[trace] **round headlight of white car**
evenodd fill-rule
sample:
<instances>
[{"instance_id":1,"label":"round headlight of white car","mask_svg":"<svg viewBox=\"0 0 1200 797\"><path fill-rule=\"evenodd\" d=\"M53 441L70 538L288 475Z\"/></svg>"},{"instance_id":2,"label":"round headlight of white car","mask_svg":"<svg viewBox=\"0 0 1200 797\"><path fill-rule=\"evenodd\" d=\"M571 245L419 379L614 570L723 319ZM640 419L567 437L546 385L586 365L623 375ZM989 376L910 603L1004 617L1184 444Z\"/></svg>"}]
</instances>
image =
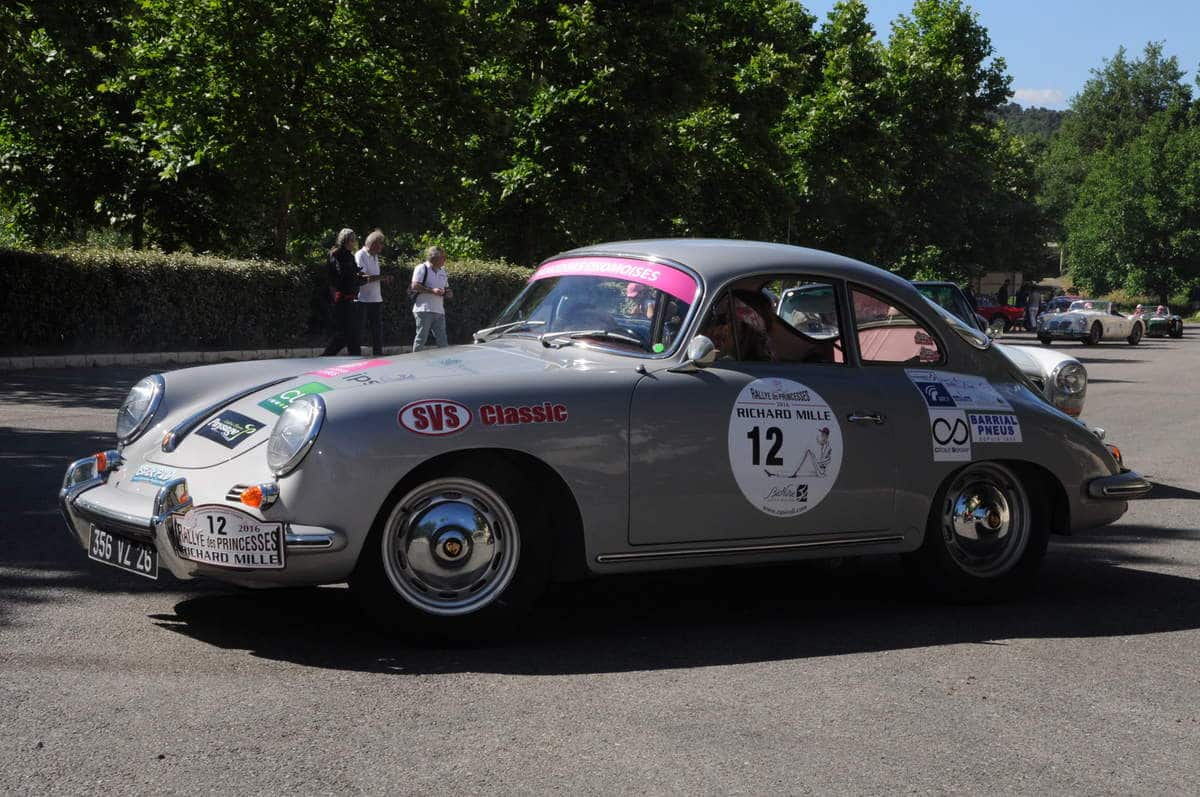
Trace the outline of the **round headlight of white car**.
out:
<instances>
[{"instance_id":1,"label":"round headlight of white car","mask_svg":"<svg viewBox=\"0 0 1200 797\"><path fill-rule=\"evenodd\" d=\"M165 383L160 375L155 374L147 377L136 383L127 395L117 413L116 426L116 435L120 444L125 445L135 440L147 427L157 411L165 389Z\"/></svg>"},{"instance_id":2,"label":"round headlight of white car","mask_svg":"<svg viewBox=\"0 0 1200 797\"><path fill-rule=\"evenodd\" d=\"M313 444L321 428L325 414L325 404L319 395L310 394L293 401L277 420L269 439L267 454L268 464L275 476L282 477L298 466Z\"/></svg>"},{"instance_id":3,"label":"round headlight of white car","mask_svg":"<svg viewBox=\"0 0 1200 797\"><path fill-rule=\"evenodd\" d=\"M1086 388L1088 379L1086 369L1079 362L1068 362L1061 366L1057 371L1055 379L1057 389L1063 393L1070 395L1076 395L1083 392Z\"/></svg>"}]
</instances>

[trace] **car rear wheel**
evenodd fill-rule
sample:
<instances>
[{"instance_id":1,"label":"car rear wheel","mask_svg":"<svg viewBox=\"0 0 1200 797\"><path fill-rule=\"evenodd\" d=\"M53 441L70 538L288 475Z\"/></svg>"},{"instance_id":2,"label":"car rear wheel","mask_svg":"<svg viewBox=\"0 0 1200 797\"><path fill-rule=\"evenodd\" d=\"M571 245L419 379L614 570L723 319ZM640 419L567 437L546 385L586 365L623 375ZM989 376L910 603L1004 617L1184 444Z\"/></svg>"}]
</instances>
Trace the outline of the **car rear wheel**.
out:
<instances>
[{"instance_id":1,"label":"car rear wheel","mask_svg":"<svg viewBox=\"0 0 1200 797\"><path fill-rule=\"evenodd\" d=\"M1131 345L1137 345L1141 340L1143 333L1143 329L1141 323L1135 323L1131 332L1126 341Z\"/></svg>"},{"instance_id":2,"label":"car rear wheel","mask_svg":"<svg viewBox=\"0 0 1200 797\"><path fill-rule=\"evenodd\" d=\"M1012 468L997 462L979 462L967 466L949 477L938 492L932 505L922 546L916 551L905 556L906 567L918 576L937 596L954 601L975 602L1007 597L1026 588L1031 584L1046 550L1048 539L1047 515L1041 493L1031 484L1029 490Z\"/></svg>"},{"instance_id":3,"label":"car rear wheel","mask_svg":"<svg viewBox=\"0 0 1200 797\"><path fill-rule=\"evenodd\" d=\"M1101 325L1098 321L1093 323L1088 335L1082 342L1086 345L1097 345L1100 341L1102 337L1102 329Z\"/></svg>"},{"instance_id":4,"label":"car rear wheel","mask_svg":"<svg viewBox=\"0 0 1200 797\"><path fill-rule=\"evenodd\" d=\"M351 585L366 612L387 629L407 629L474 636L496 625L496 618L525 609L543 590L548 580L550 558L543 511L507 465L489 462L461 463L452 473L429 478L403 493L377 523L366 543Z\"/></svg>"}]
</instances>

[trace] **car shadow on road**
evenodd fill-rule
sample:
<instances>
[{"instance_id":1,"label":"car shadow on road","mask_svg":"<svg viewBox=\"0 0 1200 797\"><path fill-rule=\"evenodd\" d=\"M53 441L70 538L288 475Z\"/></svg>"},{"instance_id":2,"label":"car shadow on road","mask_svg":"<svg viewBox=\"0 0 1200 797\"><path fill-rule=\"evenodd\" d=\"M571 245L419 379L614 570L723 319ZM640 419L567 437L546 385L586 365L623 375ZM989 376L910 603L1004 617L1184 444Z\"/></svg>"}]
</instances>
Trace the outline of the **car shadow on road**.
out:
<instances>
[{"instance_id":1,"label":"car shadow on road","mask_svg":"<svg viewBox=\"0 0 1200 797\"><path fill-rule=\"evenodd\" d=\"M522 627L505 630L505 640L469 643L381 635L356 617L357 608L348 590L335 588L199 596L179 602L173 613L151 617L159 626L221 648L246 650L256 656L319 668L414 675L456 672L490 672L527 675L594 673L713 666L969 643L1002 644L1009 639L1138 635L1200 628L1200 580L1137 569L1136 565L1167 565L1152 553L1153 542L1198 534L1154 527L1125 527L1118 536L1110 533L1054 543L1035 591L1021 600L993 605L964 606L935 603L914 588L895 558L865 560L839 572L811 564L715 569L605 578L557 587L529 614ZM1123 543L1139 541L1136 551Z\"/></svg>"},{"instance_id":2,"label":"car shadow on road","mask_svg":"<svg viewBox=\"0 0 1200 797\"><path fill-rule=\"evenodd\" d=\"M1153 482L1153 488L1146 499L1170 499L1177 500L1181 499L1188 500L1200 499L1200 491L1192 490L1185 488L1159 482Z\"/></svg>"}]
</instances>

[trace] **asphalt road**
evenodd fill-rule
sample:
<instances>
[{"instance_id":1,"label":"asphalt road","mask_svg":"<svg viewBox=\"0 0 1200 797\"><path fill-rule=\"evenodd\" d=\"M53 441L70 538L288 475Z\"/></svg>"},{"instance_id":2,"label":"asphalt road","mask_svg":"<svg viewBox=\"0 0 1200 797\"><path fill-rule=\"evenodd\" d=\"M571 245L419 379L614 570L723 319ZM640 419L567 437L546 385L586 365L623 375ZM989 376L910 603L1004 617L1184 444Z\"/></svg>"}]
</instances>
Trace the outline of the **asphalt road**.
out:
<instances>
[{"instance_id":1,"label":"asphalt road","mask_svg":"<svg viewBox=\"0 0 1200 797\"><path fill-rule=\"evenodd\" d=\"M601 793L939 792L1200 793L1200 469L1197 465L1200 395L1200 329L1182 339L1068 348L1092 374L1086 417L1121 445L1128 462L1158 484L1116 526L1052 542L1038 589L1019 603L959 608L930 603L909 587L894 559L868 560L839 571L789 566L608 579L555 589L535 614L532 628L506 644L449 647L384 638L349 619L351 605L343 588L257 593L165 579L151 583L93 563L66 536L54 503L66 462L110 445L114 408L141 370L121 369L0 373L0 793L238 792Z\"/></svg>"}]
</instances>

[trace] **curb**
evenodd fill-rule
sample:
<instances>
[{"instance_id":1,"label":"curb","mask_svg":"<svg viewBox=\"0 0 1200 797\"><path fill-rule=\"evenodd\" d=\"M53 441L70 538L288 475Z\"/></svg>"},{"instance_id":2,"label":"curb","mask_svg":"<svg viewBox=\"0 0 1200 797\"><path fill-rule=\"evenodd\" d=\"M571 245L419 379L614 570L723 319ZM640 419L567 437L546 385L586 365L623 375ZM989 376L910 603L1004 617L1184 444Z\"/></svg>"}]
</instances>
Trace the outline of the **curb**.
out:
<instances>
[{"instance_id":1,"label":"curb","mask_svg":"<svg viewBox=\"0 0 1200 797\"><path fill-rule=\"evenodd\" d=\"M188 365L267 359L319 357L324 349L319 347L278 349L174 352L88 354L41 356L0 356L0 372L6 371L38 369L119 366ZM384 356L407 353L411 347L399 346L384 347Z\"/></svg>"}]
</instances>

